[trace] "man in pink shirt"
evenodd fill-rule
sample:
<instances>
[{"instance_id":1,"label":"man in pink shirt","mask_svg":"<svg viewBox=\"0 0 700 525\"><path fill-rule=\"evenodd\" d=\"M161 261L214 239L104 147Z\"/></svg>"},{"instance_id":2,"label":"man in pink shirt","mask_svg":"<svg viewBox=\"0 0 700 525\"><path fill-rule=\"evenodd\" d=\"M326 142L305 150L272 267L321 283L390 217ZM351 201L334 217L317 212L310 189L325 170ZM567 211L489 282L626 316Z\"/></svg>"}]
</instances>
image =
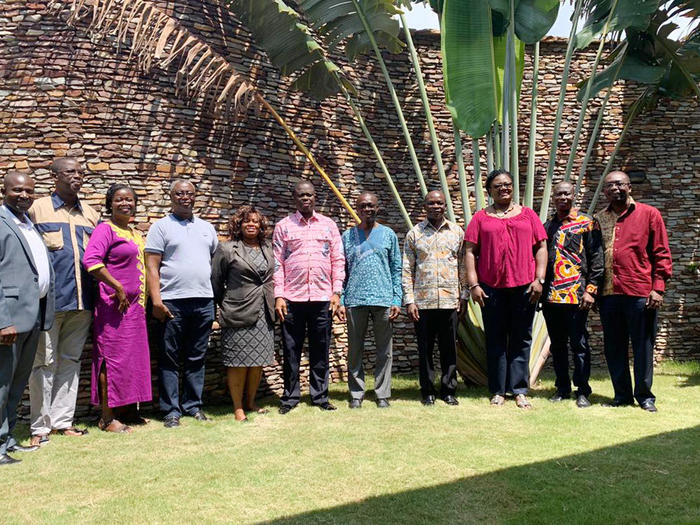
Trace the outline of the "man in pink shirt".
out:
<instances>
[{"instance_id":1,"label":"man in pink shirt","mask_svg":"<svg viewBox=\"0 0 700 525\"><path fill-rule=\"evenodd\" d=\"M293 195L297 211L283 219L275 226L273 237L273 248L275 260L274 286L275 290L275 310L282 323L284 392L281 399L280 414L285 414L297 406L300 400L299 368L303 345L308 333L308 347L310 368L309 385L312 402L323 410L336 410L328 398L329 358L332 319L338 309L345 275L343 248L339 231L333 220L314 211L315 203L315 189L309 181L300 181L294 188Z\"/></svg>"}]
</instances>

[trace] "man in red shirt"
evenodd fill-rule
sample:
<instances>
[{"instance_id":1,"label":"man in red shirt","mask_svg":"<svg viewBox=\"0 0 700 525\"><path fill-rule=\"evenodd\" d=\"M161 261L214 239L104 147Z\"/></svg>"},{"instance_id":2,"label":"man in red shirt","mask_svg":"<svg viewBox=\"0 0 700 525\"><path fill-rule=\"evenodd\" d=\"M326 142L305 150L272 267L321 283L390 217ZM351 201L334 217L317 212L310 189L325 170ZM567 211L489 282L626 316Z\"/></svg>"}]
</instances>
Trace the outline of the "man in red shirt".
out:
<instances>
[{"instance_id":1,"label":"man in red shirt","mask_svg":"<svg viewBox=\"0 0 700 525\"><path fill-rule=\"evenodd\" d=\"M611 406L632 405L635 398L643 410L656 413L655 398L651 391L653 376L653 351L657 327L657 310L662 305L666 280L672 275L672 260L665 226L659 211L654 207L634 201L631 196L630 180L626 173L615 170L606 176L604 182L604 192L609 202L608 207L597 214L605 248L605 273L600 299L600 314L604 335L604 350L615 393ZM632 344L635 384L633 392L628 362L628 348L630 340Z\"/></svg>"}]
</instances>

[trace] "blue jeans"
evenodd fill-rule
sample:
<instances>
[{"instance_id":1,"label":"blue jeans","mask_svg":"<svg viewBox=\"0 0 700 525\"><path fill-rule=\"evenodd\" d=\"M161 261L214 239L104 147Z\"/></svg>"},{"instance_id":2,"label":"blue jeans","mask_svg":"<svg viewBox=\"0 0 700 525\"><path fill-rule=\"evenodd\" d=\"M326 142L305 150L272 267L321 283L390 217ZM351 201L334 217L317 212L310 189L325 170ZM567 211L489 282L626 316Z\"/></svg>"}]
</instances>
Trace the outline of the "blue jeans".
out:
<instances>
[{"instance_id":1,"label":"blue jeans","mask_svg":"<svg viewBox=\"0 0 700 525\"><path fill-rule=\"evenodd\" d=\"M646 297L637 297L620 295L601 296L599 309L604 335L604 351L614 390L615 400L624 403L632 403L633 397L641 404L645 400L656 400L651 390L653 378L653 351L657 328L657 310L646 308ZM628 356L630 340L631 342L635 383L633 392L629 367Z\"/></svg>"},{"instance_id":2,"label":"blue jeans","mask_svg":"<svg viewBox=\"0 0 700 525\"><path fill-rule=\"evenodd\" d=\"M162 301L174 317L162 323L161 340L161 350L159 360L160 383L159 396L161 410L165 416L174 415L179 416L183 413L193 415L201 409L205 372L205 357L214 316L214 299L202 298L188 298ZM179 371L181 360L183 372L182 393L179 389Z\"/></svg>"},{"instance_id":3,"label":"blue jeans","mask_svg":"<svg viewBox=\"0 0 700 525\"><path fill-rule=\"evenodd\" d=\"M506 395L504 393L526 394L529 386L529 361L532 338L531 334L532 324L535 312L535 305L530 303L530 295L526 293L528 285L510 288L493 288L481 283L481 287L488 296L482 311L484 323L487 355L488 386L492 394Z\"/></svg>"}]
</instances>

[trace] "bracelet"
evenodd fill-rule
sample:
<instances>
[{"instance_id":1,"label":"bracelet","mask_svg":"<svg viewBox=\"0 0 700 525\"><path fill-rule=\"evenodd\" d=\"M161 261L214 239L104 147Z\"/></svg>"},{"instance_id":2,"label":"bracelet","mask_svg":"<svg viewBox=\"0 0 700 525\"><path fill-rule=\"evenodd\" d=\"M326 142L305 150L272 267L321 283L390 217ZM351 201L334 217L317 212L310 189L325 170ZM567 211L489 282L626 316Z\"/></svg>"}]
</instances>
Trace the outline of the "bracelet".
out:
<instances>
[{"instance_id":1,"label":"bracelet","mask_svg":"<svg viewBox=\"0 0 700 525\"><path fill-rule=\"evenodd\" d=\"M480 284L478 283L475 284L468 287L469 292L470 291L475 288L480 286Z\"/></svg>"}]
</instances>

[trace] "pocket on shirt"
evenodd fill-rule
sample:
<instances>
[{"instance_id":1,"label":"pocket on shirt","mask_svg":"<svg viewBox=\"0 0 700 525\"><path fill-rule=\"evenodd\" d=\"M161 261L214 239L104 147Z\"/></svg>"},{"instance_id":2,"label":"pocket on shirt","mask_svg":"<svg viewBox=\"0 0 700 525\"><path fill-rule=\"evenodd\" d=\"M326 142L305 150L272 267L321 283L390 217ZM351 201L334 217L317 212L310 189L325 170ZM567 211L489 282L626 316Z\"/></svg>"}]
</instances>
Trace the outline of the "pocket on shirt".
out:
<instances>
[{"instance_id":1,"label":"pocket on shirt","mask_svg":"<svg viewBox=\"0 0 700 525\"><path fill-rule=\"evenodd\" d=\"M41 234L44 243L49 251L54 251L62 249L64 246L63 233L60 229L59 231L52 231L44 232Z\"/></svg>"},{"instance_id":2,"label":"pocket on shirt","mask_svg":"<svg viewBox=\"0 0 700 525\"><path fill-rule=\"evenodd\" d=\"M3 295L7 298L18 298L19 296L19 288L17 287L2 287Z\"/></svg>"}]
</instances>

